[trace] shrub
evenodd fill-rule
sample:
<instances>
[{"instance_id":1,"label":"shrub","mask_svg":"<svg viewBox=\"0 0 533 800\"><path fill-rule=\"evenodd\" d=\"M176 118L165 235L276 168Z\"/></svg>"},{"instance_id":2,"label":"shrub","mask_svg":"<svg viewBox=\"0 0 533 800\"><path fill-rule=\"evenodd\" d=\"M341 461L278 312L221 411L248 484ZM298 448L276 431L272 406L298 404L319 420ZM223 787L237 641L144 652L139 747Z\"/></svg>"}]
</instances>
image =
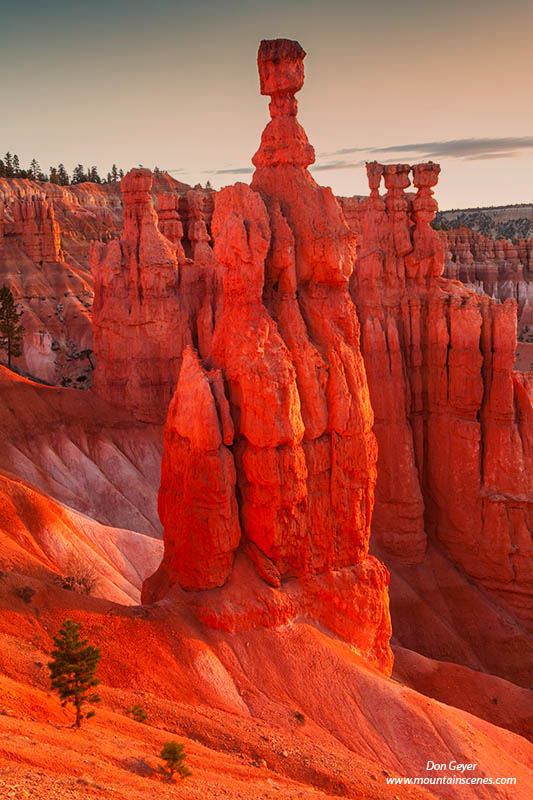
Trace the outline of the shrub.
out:
<instances>
[{"instance_id":1,"label":"shrub","mask_svg":"<svg viewBox=\"0 0 533 800\"><path fill-rule=\"evenodd\" d=\"M299 711L294 711L294 716L297 722L302 726L305 722L305 717L303 713Z\"/></svg>"},{"instance_id":2,"label":"shrub","mask_svg":"<svg viewBox=\"0 0 533 800\"><path fill-rule=\"evenodd\" d=\"M27 585L22 587L17 587L15 590L15 594L20 598L26 603L30 603L32 599L35 594L35 589Z\"/></svg>"},{"instance_id":3,"label":"shrub","mask_svg":"<svg viewBox=\"0 0 533 800\"><path fill-rule=\"evenodd\" d=\"M64 575L58 578L58 582L61 587L68 590L74 591L80 594L91 595L98 585L98 573L93 563L85 560L76 554L71 554L67 562Z\"/></svg>"},{"instance_id":4,"label":"shrub","mask_svg":"<svg viewBox=\"0 0 533 800\"><path fill-rule=\"evenodd\" d=\"M126 711L127 714L132 716L136 721L142 723L147 719L147 715L145 711L139 704L136 704Z\"/></svg>"},{"instance_id":5,"label":"shrub","mask_svg":"<svg viewBox=\"0 0 533 800\"><path fill-rule=\"evenodd\" d=\"M183 749L183 745L173 740L171 740L165 743L161 751L160 756L166 763L166 766L169 773L169 780L173 777L174 773L178 772L181 777L184 778L191 775L191 771L186 767L184 763L186 755Z\"/></svg>"}]
</instances>

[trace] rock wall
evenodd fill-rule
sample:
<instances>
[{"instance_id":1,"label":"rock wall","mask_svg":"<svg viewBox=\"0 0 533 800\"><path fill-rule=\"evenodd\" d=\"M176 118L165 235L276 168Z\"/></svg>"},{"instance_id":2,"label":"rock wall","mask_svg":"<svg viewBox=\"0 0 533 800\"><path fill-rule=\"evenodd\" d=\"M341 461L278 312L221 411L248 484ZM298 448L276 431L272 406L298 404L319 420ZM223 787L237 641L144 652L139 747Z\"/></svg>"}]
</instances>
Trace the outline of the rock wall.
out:
<instances>
[{"instance_id":1,"label":"rock wall","mask_svg":"<svg viewBox=\"0 0 533 800\"><path fill-rule=\"evenodd\" d=\"M24 312L22 322L25 328L23 356L15 361L16 369L47 383L79 388L90 388L94 364L90 313L93 299L93 278L89 266L90 244L96 241L108 242L119 237L123 227L122 199L118 184L101 184L87 183L65 186L25 179L0 179L0 282L10 287ZM162 193L172 196L186 193L190 187L175 180L165 173L158 173L153 180L153 196Z\"/></svg>"},{"instance_id":2,"label":"rock wall","mask_svg":"<svg viewBox=\"0 0 533 800\"><path fill-rule=\"evenodd\" d=\"M530 377L513 371L516 342L516 301L509 299L502 303L470 290L458 282L442 278L445 257L444 240L429 224L437 208L430 189L437 183L439 167L431 163L412 167L416 195L407 192L410 168L406 165L383 165L369 163L370 198L342 200L347 219L361 241L351 286L362 328L362 346L376 421L379 455L373 537L382 552L412 564L423 560L427 535L439 544L464 573L504 604L526 626L533 624L533 619L531 431L533 412ZM378 189L383 175L387 192L382 198Z\"/></svg>"},{"instance_id":3,"label":"rock wall","mask_svg":"<svg viewBox=\"0 0 533 800\"><path fill-rule=\"evenodd\" d=\"M24 313L21 321L25 328L23 355L14 362L20 370L51 384L73 385L79 388L86 388L90 385L92 366L91 359L86 357L92 349L92 332L89 312L92 299L92 283L88 269L63 251L61 232L52 201L47 200L43 192L35 193L39 185L27 180L13 181L2 180L0 184L0 254L0 280L11 288Z\"/></svg>"},{"instance_id":4,"label":"rock wall","mask_svg":"<svg viewBox=\"0 0 533 800\"><path fill-rule=\"evenodd\" d=\"M519 328L533 323L533 239L527 240L523 238L512 241L505 239L491 239L466 228L460 228L441 232L445 239L446 251L444 276L461 282L478 293L482 292L497 300L504 301L510 297L517 301Z\"/></svg>"},{"instance_id":5,"label":"rock wall","mask_svg":"<svg viewBox=\"0 0 533 800\"><path fill-rule=\"evenodd\" d=\"M93 311L94 347L96 362L94 389L96 394L114 404L124 406L137 420L159 424L164 423L176 384L184 348L188 345L203 346L205 315L210 316L214 260L204 219L193 213L196 206L202 208L204 192L192 189L181 199L177 194L159 193L160 216L155 212L152 193L153 175L148 169L134 169L121 182L124 210L124 228L121 238L108 243L94 242L91 249L91 270L94 278L95 296ZM189 233L184 241L193 258L186 256L182 241L183 227L178 209L182 203Z\"/></svg>"}]
</instances>

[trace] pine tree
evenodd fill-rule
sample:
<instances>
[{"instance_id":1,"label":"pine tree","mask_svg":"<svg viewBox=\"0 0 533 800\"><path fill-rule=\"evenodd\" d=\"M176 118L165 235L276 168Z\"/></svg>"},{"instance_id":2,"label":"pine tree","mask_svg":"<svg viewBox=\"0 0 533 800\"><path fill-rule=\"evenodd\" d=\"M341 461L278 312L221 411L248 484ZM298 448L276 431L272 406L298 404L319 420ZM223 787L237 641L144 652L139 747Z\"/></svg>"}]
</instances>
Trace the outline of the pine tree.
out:
<instances>
[{"instance_id":1,"label":"pine tree","mask_svg":"<svg viewBox=\"0 0 533 800\"><path fill-rule=\"evenodd\" d=\"M4 285L0 288L0 350L6 350L8 358L7 364L10 369L12 358L21 356L23 352L23 340L24 326L19 324L19 320L23 313L15 304L14 298L12 293L8 286Z\"/></svg>"},{"instance_id":2,"label":"pine tree","mask_svg":"<svg viewBox=\"0 0 533 800\"><path fill-rule=\"evenodd\" d=\"M13 162L11 153L7 152L5 155L4 160L6 176L8 178L13 178Z\"/></svg>"},{"instance_id":3,"label":"pine tree","mask_svg":"<svg viewBox=\"0 0 533 800\"><path fill-rule=\"evenodd\" d=\"M40 166L35 158L30 163L29 173L29 177L35 180L39 180L39 176L42 172Z\"/></svg>"},{"instance_id":4,"label":"pine tree","mask_svg":"<svg viewBox=\"0 0 533 800\"><path fill-rule=\"evenodd\" d=\"M176 771L184 778L191 775L191 771L187 768L183 762L185 761L186 755L183 749L183 745L174 740L170 740L165 743L161 751L160 756L166 763L169 774L169 779L171 779Z\"/></svg>"},{"instance_id":5,"label":"pine tree","mask_svg":"<svg viewBox=\"0 0 533 800\"><path fill-rule=\"evenodd\" d=\"M61 162L58 166L57 171L60 186L61 185L69 185L70 179L64 165Z\"/></svg>"},{"instance_id":6,"label":"pine tree","mask_svg":"<svg viewBox=\"0 0 533 800\"><path fill-rule=\"evenodd\" d=\"M89 181L96 183L101 183L101 179L98 173L97 168L96 166L91 166L88 172L88 177Z\"/></svg>"},{"instance_id":7,"label":"pine tree","mask_svg":"<svg viewBox=\"0 0 533 800\"><path fill-rule=\"evenodd\" d=\"M97 686L100 682L96 677L97 666L101 658L100 649L88 644L88 639L80 640L80 624L74 623L71 619L67 619L54 638L55 648L52 652L53 659L48 665L51 676L51 688L58 691L62 707L71 702L76 710L75 726L79 728L83 718L87 719L95 715L94 709L84 715L82 711L83 707L86 703L96 703L101 701L98 695L90 692L93 687Z\"/></svg>"},{"instance_id":8,"label":"pine tree","mask_svg":"<svg viewBox=\"0 0 533 800\"><path fill-rule=\"evenodd\" d=\"M14 154L13 159L13 177L16 177L14 178L20 177L20 173L21 171L19 158L17 154Z\"/></svg>"},{"instance_id":9,"label":"pine tree","mask_svg":"<svg viewBox=\"0 0 533 800\"><path fill-rule=\"evenodd\" d=\"M116 164L113 164L111 170L111 176L112 182L117 182L119 179L119 175Z\"/></svg>"},{"instance_id":10,"label":"pine tree","mask_svg":"<svg viewBox=\"0 0 533 800\"><path fill-rule=\"evenodd\" d=\"M6 169L4 161L1 158L0 160L0 178L2 178L7 177L6 173Z\"/></svg>"},{"instance_id":11,"label":"pine tree","mask_svg":"<svg viewBox=\"0 0 533 800\"><path fill-rule=\"evenodd\" d=\"M50 177L50 183L58 185L60 182L57 168L51 166L49 167Z\"/></svg>"},{"instance_id":12,"label":"pine tree","mask_svg":"<svg viewBox=\"0 0 533 800\"><path fill-rule=\"evenodd\" d=\"M73 171L72 178L72 184L78 184L87 181L87 176L84 171L84 168L82 164L78 164Z\"/></svg>"},{"instance_id":13,"label":"pine tree","mask_svg":"<svg viewBox=\"0 0 533 800\"><path fill-rule=\"evenodd\" d=\"M119 179L122 180L120 179L124 178L124 174L125 174L123 170L121 168L119 171Z\"/></svg>"}]
</instances>

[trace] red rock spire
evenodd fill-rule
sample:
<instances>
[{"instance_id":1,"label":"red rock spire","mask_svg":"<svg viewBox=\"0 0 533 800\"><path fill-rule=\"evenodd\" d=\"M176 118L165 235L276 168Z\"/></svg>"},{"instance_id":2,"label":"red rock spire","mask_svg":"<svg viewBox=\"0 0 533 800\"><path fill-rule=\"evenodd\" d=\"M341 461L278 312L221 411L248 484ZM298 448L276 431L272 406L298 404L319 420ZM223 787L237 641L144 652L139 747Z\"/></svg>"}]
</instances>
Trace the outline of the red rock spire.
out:
<instances>
[{"instance_id":1,"label":"red rock spire","mask_svg":"<svg viewBox=\"0 0 533 800\"><path fill-rule=\"evenodd\" d=\"M280 624L280 610L290 604L289 616L303 612L348 639L385 671L391 669L386 569L367 552L376 476L376 450L368 388L359 345L359 324L347 284L355 261L355 239L330 188L318 186L307 169L315 154L296 118L295 93L302 87L304 51L296 41L262 41L258 58L261 92L270 96L271 117L253 161L257 167L251 187L239 183L215 193L211 229L218 285L211 342L200 359L187 350L166 427L159 509L164 526L165 556L157 573L144 583L143 601L161 599L173 585L195 591L214 588L230 599L236 586L241 594L237 620L234 601L192 600L203 607L202 618L225 629L254 625L258 613L263 624ZM246 571L251 562L265 584ZM271 609L264 606L265 590L275 603ZM201 401L202 414L194 414Z\"/></svg>"},{"instance_id":2,"label":"red rock spire","mask_svg":"<svg viewBox=\"0 0 533 800\"><path fill-rule=\"evenodd\" d=\"M315 159L314 148L309 144L305 132L296 120L297 102L294 96L303 86L304 76L303 60L306 54L298 42L284 39L262 40L258 53L258 65L261 94L271 96L270 108L271 120L263 132L260 148L251 161L256 167L273 166L280 164L291 164L306 167L313 163Z\"/></svg>"}]
</instances>

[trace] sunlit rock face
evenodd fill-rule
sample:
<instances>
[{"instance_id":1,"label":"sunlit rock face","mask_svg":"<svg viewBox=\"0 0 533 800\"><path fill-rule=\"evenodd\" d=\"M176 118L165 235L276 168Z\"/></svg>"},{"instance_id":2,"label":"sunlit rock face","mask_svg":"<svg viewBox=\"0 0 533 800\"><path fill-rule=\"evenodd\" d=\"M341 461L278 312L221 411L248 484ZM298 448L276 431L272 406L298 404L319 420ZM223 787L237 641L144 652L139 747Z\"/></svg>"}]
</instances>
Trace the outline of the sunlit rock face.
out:
<instances>
[{"instance_id":1,"label":"sunlit rock face","mask_svg":"<svg viewBox=\"0 0 533 800\"><path fill-rule=\"evenodd\" d=\"M43 190L43 186L27 179L0 179L0 283L10 288L23 315L21 322L24 327L22 354L13 360L13 365L19 370L48 383L86 388L90 385L92 369L87 353L92 347L92 334L90 316L92 287L88 268L79 262L66 250L56 212L56 204ZM58 214L63 219L64 206L72 207L73 203L64 203Z\"/></svg>"},{"instance_id":2,"label":"sunlit rock face","mask_svg":"<svg viewBox=\"0 0 533 800\"><path fill-rule=\"evenodd\" d=\"M445 240L429 224L437 208L431 189L437 183L439 166L431 163L413 166L411 175L417 194L405 191L410 185L410 168L406 165L367 164L371 197L341 199L350 227L359 234L358 260L350 283L362 328L362 350L367 371L379 449L376 506L373 521L373 539L383 552L409 563L422 561L427 537L439 543L462 571L508 607L525 626L533 625L532 518L532 400L530 376L513 371L516 343L516 303L511 298L501 303L442 276L445 260ZM387 193L380 197L379 186L383 177Z\"/></svg>"},{"instance_id":3,"label":"sunlit rock face","mask_svg":"<svg viewBox=\"0 0 533 800\"><path fill-rule=\"evenodd\" d=\"M296 117L295 92L302 88L304 51L296 41L276 40L261 42L258 62L262 94L271 95L271 117L253 161L257 167L251 187L239 183L216 192L210 230L214 249L202 253L213 271L208 298L196 320L197 337L191 333L167 419L159 507L165 533L165 555L160 569L144 584L143 599L152 601L166 595L172 586L196 592L226 585L229 599L215 619L217 628L253 623L258 614L250 595L238 614L232 596L235 579L251 561L269 593L263 624L278 624L302 613L319 620L354 643L385 672L391 667L386 569L368 553L377 454L367 382L359 344L359 324L348 286L355 256L356 239L330 189L319 188L307 170L315 155Z\"/></svg>"},{"instance_id":4,"label":"sunlit rock face","mask_svg":"<svg viewBox=\"0 0 533 800\"><path fill-rule=\"evenodd\" d=\"M497 300L503 301L513 297L517 302L519 328L533 325L533 239L518 238L512 241L505 239L492 239L467 228L459 228L440 232L445 241L446 251L444 276L460 281L478 293L484 293Z\"/></svg>"}]
</instances>

